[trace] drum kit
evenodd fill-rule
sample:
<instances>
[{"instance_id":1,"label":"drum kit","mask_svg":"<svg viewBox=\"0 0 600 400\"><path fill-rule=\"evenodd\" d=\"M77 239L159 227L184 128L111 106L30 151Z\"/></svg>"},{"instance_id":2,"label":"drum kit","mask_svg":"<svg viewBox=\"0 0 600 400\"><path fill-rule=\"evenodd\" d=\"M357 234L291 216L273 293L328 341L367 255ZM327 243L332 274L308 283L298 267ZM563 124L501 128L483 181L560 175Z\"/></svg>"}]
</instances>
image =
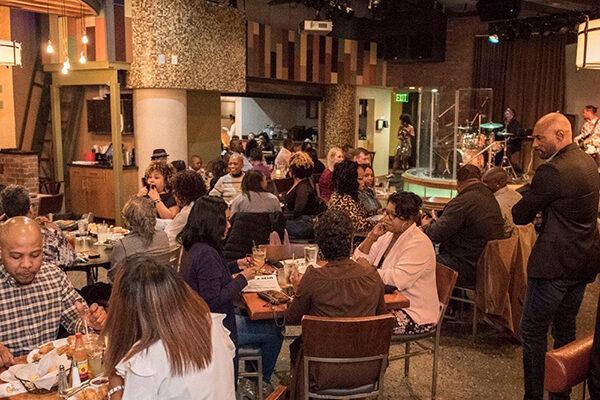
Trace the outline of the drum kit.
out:
<instances>
[{"instance_id":1,"label":"drum kit","mask_svg":"<svg viewBox=\"0 0 600 400\"><path fill-rule=\"evenodd\" d=\"M487 122L480 125L478 130L476 126L467 125L458 127L456 140L457 168L469 164L475 165L481 169L488 169L493 167L496 155L504 149L502 160L500 165L506 172L509 177L518 179L517 175L511 163L506 151L509 139L516 134L504 131L497 131L505 126L499 123ZM450 174L453 162L454 154L454 150L449 148L451 143L442 141L441 146L445 148L447 156L442 158L444 163L443 167L445 167L443 174Z\"/></svg>"}]
</instances>

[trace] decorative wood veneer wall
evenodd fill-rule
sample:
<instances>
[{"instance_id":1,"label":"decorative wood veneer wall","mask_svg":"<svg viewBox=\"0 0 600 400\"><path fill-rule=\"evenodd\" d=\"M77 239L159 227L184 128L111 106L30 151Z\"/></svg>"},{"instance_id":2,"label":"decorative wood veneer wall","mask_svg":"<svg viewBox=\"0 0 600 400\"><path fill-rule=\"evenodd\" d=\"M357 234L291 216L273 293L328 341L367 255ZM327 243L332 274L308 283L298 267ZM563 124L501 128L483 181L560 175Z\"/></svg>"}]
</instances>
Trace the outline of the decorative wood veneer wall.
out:
<instances>
[{"instance_id":1,"label":"decorative wood veneer wall","mask_svg":"<svg viewBox=\"0 0 600 400\"><path fill-rule=\"evenodd\" d=\"M277 28L255 22L249 21L247 25L248 67L248 76L263 78L267 78L327 84L346 84L370 86L386 86L387 63L378 56L378 45L373 42L361 42L354 40L299 33L293 30Z\"/></svg>"},{"instance_id":2,"label":"decorative wood veneer wall","mask_svg":"<svg viewBox=\"0 0 600 400\"><path fill-rule=\"evenodd\" d=\"M178 0L134 0L133 5L133 57L128 84L134 88L175 88L209 90L225 92L244 92L246 88L246 69L245 18L243 13L236 9L208 4L204 1ZM157 58L160 53L166 55L166 64L158 65ZM172 54L178 56L178 63L174 65L170 62Z\"/></svg>"}]
</instances>

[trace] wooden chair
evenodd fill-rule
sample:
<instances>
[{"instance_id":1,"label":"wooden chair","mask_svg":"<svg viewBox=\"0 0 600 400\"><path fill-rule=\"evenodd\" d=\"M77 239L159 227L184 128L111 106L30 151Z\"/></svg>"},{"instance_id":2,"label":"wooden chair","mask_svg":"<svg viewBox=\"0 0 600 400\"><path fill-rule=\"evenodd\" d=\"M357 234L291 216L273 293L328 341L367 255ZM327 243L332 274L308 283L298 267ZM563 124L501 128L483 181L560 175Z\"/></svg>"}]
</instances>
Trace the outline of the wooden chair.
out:
<instances>
[{"instance_id":1,"label":"wooden chair","mask_svg":"<svg viewBox=\"0 0 600 400\"><path fill-rule=\"evenodd\" d=\"M375 396L383 400L384 373L387 366L390 341L394 322L393 315L387 314L378 316L354 318L333 318L306 316L302 319L303 355L303 366L304 399L315 398L342 399ZM329 387L335 384L326 381L335 376L336 387ZM337 382L345 382L348 387L337 387ZM364 381L357 381L358 370Z\"/></svg>"},{"instance_id":2,"label":"wooden chair","mask_svg":"<svg viewBox=\"0 0 600 400\"><path fill-rule=\"evenodd\" d=\"M63 204L64 194L51 194L49 195L40 195L39 200L38 215L42 216L51 213L60 213Z\"/></svg>"},{"instance_id":3,"label":"wooden chair","mask_svg":"<svg viewBox=\"0 0 600 400\"><path fill-rule=\"evenodd\" d=\"M178 245L165 252L154 252L148 253L148 256L153 258L159 263L174 269L178 272L182 253L182 245Z\"/></svg>"},{"instance_id":4,"label":"wooden chair","mask_svg":"<svg viewBox=\"0 0 600 400\"><path fill-rule=\"evenodd\" d=\"M431 398L435 400L437 385L437 381L439 350L442 322L459 273L444 265L437 263L436 268L436 283L440 307L440 312L436 328L430 332L417 335L392 335L392 343L405 343L405 353L397 356L392 356L389 358L390 362L401 359L405 359L405 377L409 376L410 358L412 357L425 354L433 354L433 362L432 381ZM414 352L410 352L410 345L413 341L421 349ZM425 340L429 341L429 345L422 343Z\"/></svg>"}]
</instances>

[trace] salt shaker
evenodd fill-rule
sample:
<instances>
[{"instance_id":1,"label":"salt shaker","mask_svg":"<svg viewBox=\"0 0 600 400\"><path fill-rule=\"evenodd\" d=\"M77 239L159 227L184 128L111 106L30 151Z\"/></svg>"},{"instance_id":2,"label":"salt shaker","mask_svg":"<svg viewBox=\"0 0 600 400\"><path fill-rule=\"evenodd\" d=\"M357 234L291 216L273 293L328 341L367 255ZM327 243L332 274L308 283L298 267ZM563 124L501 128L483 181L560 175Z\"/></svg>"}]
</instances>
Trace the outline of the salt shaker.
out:
<instances>
[{"instance_id":1,"label":"salt shaker","mask_svg":"<svg viewBox=\"0 0 600 400\"><path fill-rule=\"evenodd\" d=\"M59 365L58 386L58 391L59 395L62 395L66 393L68 388L68 384L67 375L65 369L63 365Z\"/></svg>"}]
</instances>

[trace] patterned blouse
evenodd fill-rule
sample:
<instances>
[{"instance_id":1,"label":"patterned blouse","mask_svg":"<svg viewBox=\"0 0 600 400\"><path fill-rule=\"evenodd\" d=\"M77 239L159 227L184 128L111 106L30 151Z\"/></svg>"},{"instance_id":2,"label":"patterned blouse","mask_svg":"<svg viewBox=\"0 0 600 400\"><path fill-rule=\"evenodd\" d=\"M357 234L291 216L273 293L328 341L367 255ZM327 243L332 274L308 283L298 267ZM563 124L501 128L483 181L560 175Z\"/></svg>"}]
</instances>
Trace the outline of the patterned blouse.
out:
<instances>
[{"instance_id":1,"label":"patterned blouse","mask_svg":"<svg viewBox=\"0 0 600 400\"><path fill-rule=\"evenodd\" d=\"M43 237L43 262L47 264L59 267L67 267L72 265L76 258L76 253L61 230L54 227L52 223L44 223L40 224Z\"/></svg>"},{"instance_id":2,"label":"patterned blouse","mask_svg":"<svg viewBox=\"0 0 600 400\"><path fill-rule=\"evenodd\" d=\"M328 204L328 209L336 209L347 213L350 217L353 223L355 231L362 232L369 231L374 226L374 222L368 219L368 213L362 204L354 199L349 195L346 194L342 195L336 192L332 192L332 194Z\"/></svg>"}]
</instances>

